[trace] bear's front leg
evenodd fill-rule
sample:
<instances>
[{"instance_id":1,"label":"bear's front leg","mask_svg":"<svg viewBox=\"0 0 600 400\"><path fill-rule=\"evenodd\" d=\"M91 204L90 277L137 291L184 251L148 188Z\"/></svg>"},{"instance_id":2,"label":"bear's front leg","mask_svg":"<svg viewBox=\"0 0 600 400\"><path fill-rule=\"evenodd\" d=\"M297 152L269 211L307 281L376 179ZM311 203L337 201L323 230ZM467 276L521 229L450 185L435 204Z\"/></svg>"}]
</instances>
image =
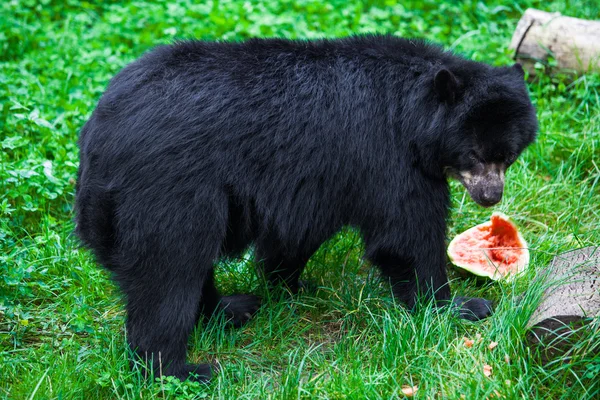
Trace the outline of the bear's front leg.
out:
<instances>
[{"instance_id":1,"label":"bear's front leg","mask_svg":"<svg viewBox=\"0 0 600 400\"><path fill-rule=\"evenodd\" d=\"M368 255L369 260L379 267L383 275L389 280L394 296L413 310L420 296L431 300L435 299L437 304L447 304L451 297L446 273L444 265L439 263L442 258L436 256L434 252L428 252L418 256L408 254L397 249L381 247L375 250L369 250Z\"/></svg>"},{"instance_id":2,"label":"bear's front leg","mask_svg":"<svg viewBox=\"0 0 600 400\"><path fill-rule=\"evenodd\" d=\"M393 228L384 233L380 232L367 238L367 256L373 263L379 267L383 275L389 279L395 297L400 301L406 304L410 309L414 308L419 298L435 301L437 306L447 306L452 299L446 271L445 234L445 223L433 218L424 218L418 221L403 221L397 229ZM492 308L490 301L479 298L455 297L453 303L458 308L461 318L472 320L478 320L490 316Z\"/></svg>"},{"instance_id":3,"label":"bear's front leg","mask_svg":"<svg viewBox=\"0 0 600 400\"><path fill-rule=\"evenodd\" d=\"M453 300L453 304L458 307L461 318L473 321L483 319L491 315L493 308L492 302L482 298L455 296Z\"/></svg>"}]
</instances>

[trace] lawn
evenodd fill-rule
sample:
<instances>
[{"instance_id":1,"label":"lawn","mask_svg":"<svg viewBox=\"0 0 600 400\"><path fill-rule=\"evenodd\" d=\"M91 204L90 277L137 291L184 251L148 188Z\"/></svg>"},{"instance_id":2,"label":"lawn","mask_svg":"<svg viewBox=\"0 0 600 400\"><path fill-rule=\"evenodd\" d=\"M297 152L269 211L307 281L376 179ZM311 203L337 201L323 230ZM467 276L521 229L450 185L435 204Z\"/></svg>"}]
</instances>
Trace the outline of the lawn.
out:
<instances>
[{"instance_id":1,"label":"lawn","mask_svg":"<svg viewBox=\"0 0 600 400\"><path fill-rule=\"evenodd\" d=\"M108 82L117 71L155 45L183 38L236 40L259 36L298 38L334 37L374 31L429 38L472 59L497 65L510 64L513 58L507 47L520 15L528 6L590 19L600 18L600 7L595 0L543 1L427 1L398 3L390 0L347 0L207 1L194 4L187 0L152 1L4 0L0 6L0 397L16 399L282 398L380 399L402 398L401 385L418 385L415 398L468 399L501 398L600 399L600 323L590 327L567 356L542 364L535 349L527 346L525 326L539 299L542 288L534 279L557 253L600 243L600 75L591 74L573 78L538 74L528 85L540 119L540 137L508 172L504 201L493 209L512 215L530 245L532 261L527 275L511 283L492 283L461 276L451 269L452 287L456 293L487 297L497 302L496 314L483 322L469 323L425 307L414 315L393 303L388 287L362 257L360 234L348 228L322 246L310 261L304 277L320 285L318 292L292 298L266 298L264 307L250 324L239 330L226 329L216 320L203 325L190 339L190 361L218 363L223 369L209 385L165 379L151 384L130 370L126 352L123 307L116 287L73 237L72 206L78 155L76 137ZM265 294L250 257L218 265L218 285L224 293L247 292ZM458 184L452 183L453 209L448 237L489 218L490 210L478 207ZM475 340L472 347L465 346L463 336ZM484 376L484 364L492 367L491 376ZM492 351L487 346L493 341L499 343Z\"/></svg>"}]
</instances>

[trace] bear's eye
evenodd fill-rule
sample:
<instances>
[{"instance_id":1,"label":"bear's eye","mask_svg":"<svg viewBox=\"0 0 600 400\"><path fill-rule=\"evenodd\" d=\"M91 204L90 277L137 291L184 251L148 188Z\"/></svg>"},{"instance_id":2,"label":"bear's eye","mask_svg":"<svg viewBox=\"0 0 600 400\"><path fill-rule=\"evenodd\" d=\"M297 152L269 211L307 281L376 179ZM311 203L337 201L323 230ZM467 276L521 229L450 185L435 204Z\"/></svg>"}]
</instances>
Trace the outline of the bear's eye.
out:
<instances>
[{"instance_id":1,"label":"bear's eye","mask_svg":"<svg viewBox=\"0 0 600 400\"><path fill-rule=\"evenodd\" d=\"M468 155L468 159L470 163L472 166L483 162L482 158L481 158L477 152L473 151L470 151Z\"/></svg>"}]
</instances>

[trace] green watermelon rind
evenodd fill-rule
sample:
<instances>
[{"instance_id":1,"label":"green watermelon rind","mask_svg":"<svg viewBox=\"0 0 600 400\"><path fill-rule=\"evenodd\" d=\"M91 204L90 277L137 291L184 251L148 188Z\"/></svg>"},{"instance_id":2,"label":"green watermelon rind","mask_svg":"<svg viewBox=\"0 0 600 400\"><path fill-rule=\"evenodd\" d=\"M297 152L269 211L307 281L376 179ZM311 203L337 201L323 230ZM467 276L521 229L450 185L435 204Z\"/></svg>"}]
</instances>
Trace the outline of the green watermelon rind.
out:
<instances>
[{"instance_id":1,"label":"green watermelon rind","mask_svg":"<svg viewBox=\"0 0 600 400\"><path fill-rule=\"evenodd\" d=\"M521 274L522 274L529 264L530 260L530 256L527 243L513 222L506 214L499 212L494 212L491 216L497 216L511 225L517 233L517 237L521 243L521 248L523 252L520 256L519 260L516 264L517 268L515 272L512 272L505 275L491 272L479 267L479 264L472 264L462 263L456 260L453 254L459 238L468 233L477 229L481 226L491 224L491 220L473 227L456 236L450 243L448 247L447 253L450 260L456 267L466 270L475 275L488 278L497 281L502 280L511 281ZM488 263L493 264L488 259Z\"/></svg>"}]
</instances>

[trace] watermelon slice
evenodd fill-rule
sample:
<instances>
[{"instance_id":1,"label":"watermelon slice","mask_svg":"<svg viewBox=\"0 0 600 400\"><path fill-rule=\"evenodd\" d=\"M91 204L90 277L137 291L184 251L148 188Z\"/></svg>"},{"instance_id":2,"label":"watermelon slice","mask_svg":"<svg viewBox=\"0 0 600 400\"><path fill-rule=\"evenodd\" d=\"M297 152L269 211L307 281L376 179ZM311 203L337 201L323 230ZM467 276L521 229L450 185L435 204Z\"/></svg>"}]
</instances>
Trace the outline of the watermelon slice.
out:
<instances>
[{"instance_id":1,"label":"watermelon slice","mask_svg":"<svg viewBox=\"0 0 600 400\"><path fill-rule=\"evenodd\" d=\"M515 225L504 213L494 212L491 217L490 221L481 224L469 229L455 237L450 243L448 249L448 254L453 264L479 276L488 277L493 280L510 279L524 270L529 263L530 257L526 242Z\"/></svg>"}]
</instances>

